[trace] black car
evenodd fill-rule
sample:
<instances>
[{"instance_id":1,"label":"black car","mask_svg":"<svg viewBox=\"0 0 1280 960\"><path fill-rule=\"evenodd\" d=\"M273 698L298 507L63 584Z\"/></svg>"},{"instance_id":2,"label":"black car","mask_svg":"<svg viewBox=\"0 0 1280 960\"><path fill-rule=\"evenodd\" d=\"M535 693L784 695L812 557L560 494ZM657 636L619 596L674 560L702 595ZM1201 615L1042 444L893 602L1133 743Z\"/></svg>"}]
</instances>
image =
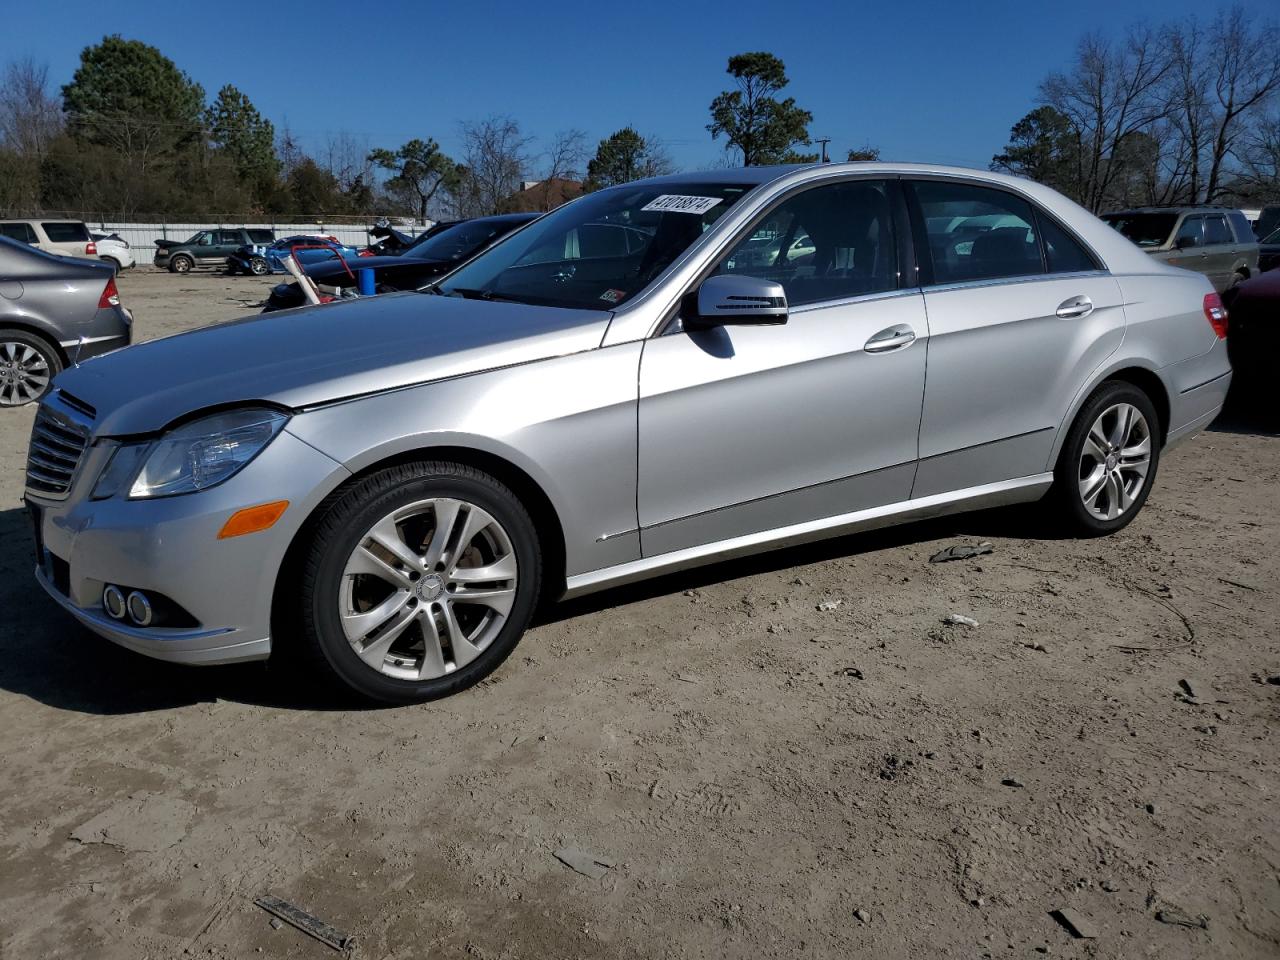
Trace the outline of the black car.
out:
<instances>
[{"instance_id":1,"label":"black car","mask_svg":"<svg viewBox=\"0 0 1280 960\"><path fill-rule=\"evenodd\" d=\"M1280 266L1280 226L1272 232L1259 240L1259 272L1265 272Z\"/></svg>"},{"instance_id":2,"label":"black car","mask_svg":"<svg viewBox=\"0 0 1280 960\"><path fill-rule=\"evenodd\" d=\"M356 288L355 270L373 269L377 293L420 289L507 234L537 218L541 214L523 213L478 218L461 222L441 231L427 234L397 255L366 257L347 263L328 261L308 265L305 270L325 294L339 296ZM307 301L298 283L280 283L272 291L263 312L287 309L304 305Z\"/></svg>"}]
</instances>

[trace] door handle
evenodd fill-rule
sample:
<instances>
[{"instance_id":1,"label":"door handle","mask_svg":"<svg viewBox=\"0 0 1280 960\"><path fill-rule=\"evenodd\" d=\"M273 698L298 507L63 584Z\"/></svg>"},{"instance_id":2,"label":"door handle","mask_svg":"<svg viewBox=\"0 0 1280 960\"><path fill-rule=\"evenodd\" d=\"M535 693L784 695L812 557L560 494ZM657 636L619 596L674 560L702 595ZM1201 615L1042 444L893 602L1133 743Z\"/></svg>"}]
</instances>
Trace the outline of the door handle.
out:
<instances>
[{"instance_id":1,"label":"door handle","mask_svg":"<svg viewBox=\"0 0 1280 960\"><path fill-rule=\"evenodd\" d=\"M1092 313L1094 306L1090 298L1082 295L1068 299L1058 306L1056 314L1059 318L1068 319L1082 318Z\"/></svg>"},{"instance_id":2,"label":"door handle","mask_svg":"<svg viewBox=\"0 0 1280 960\"><path fill-rule=\"evenodd\" d=\"M898 324L877 332L864 344L864 351L870 353L884 353L904 348L912 343L916 338L915 331L907 324Z\"/></svg>"}]
</instances>

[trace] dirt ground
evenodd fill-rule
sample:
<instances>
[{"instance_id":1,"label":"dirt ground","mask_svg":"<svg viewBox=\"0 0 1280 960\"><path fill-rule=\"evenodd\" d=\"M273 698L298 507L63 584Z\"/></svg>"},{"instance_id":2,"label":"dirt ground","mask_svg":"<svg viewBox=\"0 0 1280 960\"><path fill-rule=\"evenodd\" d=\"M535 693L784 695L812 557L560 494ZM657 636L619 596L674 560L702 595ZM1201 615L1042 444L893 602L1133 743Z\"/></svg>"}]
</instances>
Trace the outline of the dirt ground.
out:
<instances>
[{"instance_id":1,"label":"dirt ground","mask_svg":"<svg viewBox=\"0 0 1280 960\"><path fill-rule=\"evenodd\" d=\"M1045 539L1029 510L984 513L775 553L598 596L551 611L492 679L453 699L410 709L337 710L266 665L203 669L166 666L129 654L81 630L35 587L21 493L30 408L0 415L0 956L11 958L329 957L336 953L288 925L276 930L254 897L281 896L357 938L360 958L1029 957L1280 957L1280 441L1239 413L1169 456L1144 513L1119 536L1091 541ZM133 272L119 284L143 339L236 316L264 296L272 280ZM983 540L995 551L973 560L930 565L929 556L948 544ZM568 846L611 864L597 880L570 870L553 855ZM1049 911L1069 910L1094 938L1074 939ZM978 627L944 625L951 612L977 619Z\"/></svg>"}]
</instances>

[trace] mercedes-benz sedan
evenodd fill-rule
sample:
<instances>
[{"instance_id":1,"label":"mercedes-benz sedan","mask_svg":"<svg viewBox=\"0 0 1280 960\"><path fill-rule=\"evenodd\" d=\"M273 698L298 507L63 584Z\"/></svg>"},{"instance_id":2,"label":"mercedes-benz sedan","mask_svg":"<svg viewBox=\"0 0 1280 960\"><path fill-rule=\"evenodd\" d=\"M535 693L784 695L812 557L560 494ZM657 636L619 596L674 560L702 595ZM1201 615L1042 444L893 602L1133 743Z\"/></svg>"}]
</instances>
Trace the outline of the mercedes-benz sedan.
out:
<instances>
[{"instance_id":1,"label":"mercedes-benz sedan","mask_svg":"<svg viewBox=\"0 0 1280 960\"><path fill-rule=\"evenodd\" d=\"M1162 454L1212 421L1227 392L1226 314L1206 278L1154 261L1120 234L1049 188L995 174L925 165L857 164L716 171L641 181L587 195L516 231L424 291L260 316L136 346L63 372L34 424L26 497L35 523L39 583L84 625L127 648L168 660L208 664L290 655L372 699L406 702L452 693L486 676L514 649L539 599L572 596L735 555L947 512L1036 500L1080 536L1111 533L1133 520L1151 491Z\"/></svg>"}]
</instances>

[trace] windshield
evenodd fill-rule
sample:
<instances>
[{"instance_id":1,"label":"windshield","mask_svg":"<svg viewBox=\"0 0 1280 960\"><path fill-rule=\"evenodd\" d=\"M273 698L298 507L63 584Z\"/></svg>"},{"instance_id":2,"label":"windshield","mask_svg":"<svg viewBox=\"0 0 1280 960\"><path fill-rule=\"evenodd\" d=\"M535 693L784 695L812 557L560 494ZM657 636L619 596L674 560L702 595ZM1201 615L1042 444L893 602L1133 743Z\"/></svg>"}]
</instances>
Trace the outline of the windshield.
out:
<instances>
[{"instance_id":1,"label":"windshield","mask_svg":"<svg viewBox=\"0 0 1280 960\"><path fill-rule=\"evenodd\" d=\"M651 184L625 185L589 195L547 215L451 275L438 289L445 294L592 310L610 309L640 292L695 241L751 187L705 183Z\"/></svg>"},{"instance_id":2,"label":"windshield","mask_svg":"<svg viewBox=\"0 0 1280 960\"><path fill-rule=\"evenodd\" d=\"M1149 213L1147 214L1115 214L1104 216L1102 219L1140 247L1153 247L1165 245L1178 219L1177 213Z\"/></svg>"},{"instance_id":3,"label":"windshield","mask_svg":"<svg viewBox=\"0 0 1280 960\"><path fill-rule=\"evenodd\" d=\"M400 256L426 260L456 261L464 259L520 224L509 221L475 220L461 223L429 236L420 238L401 252Z\"/></svg>"}]
</instances>

